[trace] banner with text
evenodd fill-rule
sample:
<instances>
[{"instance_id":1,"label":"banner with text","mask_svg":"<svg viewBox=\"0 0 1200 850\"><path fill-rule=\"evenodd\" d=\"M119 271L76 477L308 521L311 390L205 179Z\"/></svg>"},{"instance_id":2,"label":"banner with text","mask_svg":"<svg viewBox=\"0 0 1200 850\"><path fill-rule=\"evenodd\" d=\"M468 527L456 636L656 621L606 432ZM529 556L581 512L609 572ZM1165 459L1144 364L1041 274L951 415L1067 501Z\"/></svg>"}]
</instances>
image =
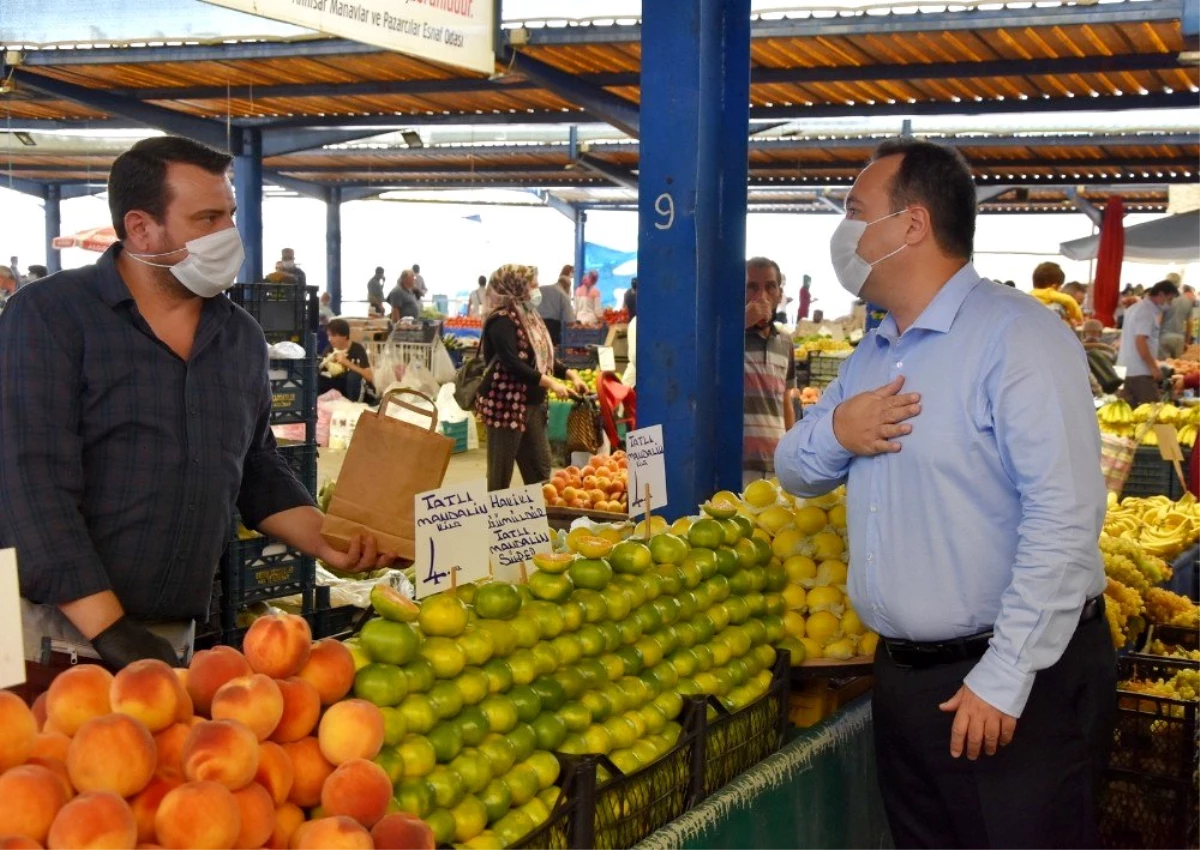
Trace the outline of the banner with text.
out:
<instances>
[{"instance_id":1,"label":"banner with text","mask_svg":"<svg viewBox=\"0 0 1200 850\"><path fill-rule=\"evenodd\" d=\"M492 0L205 0L211 3L414 56L490 74L494 69L493 27L494 7Z\"/></svg>"}]
</instances>

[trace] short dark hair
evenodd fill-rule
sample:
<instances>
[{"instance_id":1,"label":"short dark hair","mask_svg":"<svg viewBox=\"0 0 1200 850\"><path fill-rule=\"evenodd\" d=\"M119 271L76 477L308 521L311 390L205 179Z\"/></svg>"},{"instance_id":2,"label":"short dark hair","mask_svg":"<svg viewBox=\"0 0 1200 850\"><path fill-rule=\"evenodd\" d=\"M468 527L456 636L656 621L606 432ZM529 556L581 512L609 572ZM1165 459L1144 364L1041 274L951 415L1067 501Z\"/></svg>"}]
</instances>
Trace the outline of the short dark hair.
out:
<instances>
[{"instance_id":1,"label":"short dark hair","mask_svg":"<svg viewBox=\"0 0 1200 850\"><path fill-rule=\"evenodd\" d=\"M774 261L765 257L758 256L747 260L746 265L747 269L752 268L773 268L777 281L782 287L783 277L779 265Z\"/></svg>"},{"instance_id":2,"label":"short dark hair","mask_svg":"<svg viewBox=\"0 0 1200 850\"><path fill-rule=\"evenodd\" d=\"M487 276L481 274L478 278L478 286L487 286Z\"/></svg>"},{"instance_id":3,"label":"short dark hair","mask_svg":"<svg viewBox=\"0 0 1200 850\"><path fill-rule=\"evenodd\" d=\"M327 323L326 330L327 335L335 335L348 338L350 335L350 328L349 324L345 319L339 318L333 318Z\"/></svg>"},{"instance_id":4,"label":"short dark hair","mask_svg":"<svg viewBox=\"0 0 1200 850\"><path fill-rule=\"evenodd\" d=\"M631 282L630 284L632 289L636 290L638 283L638 278L635 276L631 278Z\"/></svg>"},{"instance_id":5,"label":"short dark hair","mask_svg":"<svg viewBox=\"0 0 1200 850\"><path fill-rule=\"evenodd\" d=\"M383 275L384 273L384 268L382 267L376 267L374 272L378 275Z\"/></svg>"},{"instance_id":6,"label":"short dark hair","mask_svg":"<svg viewBox=\"0 0 1200 850\"><path fill-rule=\"evenodd\" d=\"M414 263L412 267L412 271L415 273L419 273L420 271L420 265L416 263Z\"/></svg>"},{"instance_id":7,"label":"short dark hair","mask_svg":"<svg viewBox=\"0 0 1200 850\"><path fill-rule=\"evenodd\" d=\"M896 137L884 141L878 145L872 157L873 162L892 155L901 155L903 159L889 189L890 211L897 212L912 204L924 205L930 212L935 242L945 253L968 260L972 257L977 208L975 186L969 164L957 149L910 137Z\"/></svg>"},{"instance_id":8,"label":"short dark hair","mask_svg":"<svg viewBox=\"0 0 1200 850\"><path fill-rule=\"evenodd\" d=\"M119 240L123 240L127 237L124 221L126 214L134 210L144 211L161 224L167 207L172 199L165 179L169 164L176 163L196 165L212 174L223 175L228 170L232 157L189 139L173 136L165 136L141 140L115 160L111 168L108 183L108 200L113 226Z\"/></svg>"},{"instance_id":9,"label":"short dark hair","mask_svg":"<svg viewBox=\"0 0 1200 850\"><path fill-rule=\"evenodd\" d=\"M38 264L33 264L28 267L29 273L37 275L38 278L45 277L48 275L48 270L46 266Z\"/></svg>"},{"instance_id":10,"label":"short dark hair","mask_svg":"<svg viewBox=\"0 0 1200 850\"><path fill-rule=\"evenodd\" d=\"M1146 296L1153 297L1164 295L1169 295L1174 298L1179 296L1180 292L1177 286L1171 280L1163 280L1156 283L1146 292Z\"/></svg>"},{"instance_id":11,"label":"short dark hair","mask_svg":"<svg viewBox=\"0 0 1200 850\"><path fill-rule=\"evenodd\" d=\"M1048 261L1040 264L1033 270L1032 281L1034 289L1048 288L1054 286L1061 286L1065 280L1065 274L1062 268L1056 263Z\"/></svg>"},{"instance_id":12,"label":"short dark hair","mask_svg":"<svg viewBox=\"0 0 1200 850\"><path fill-rule=\"evenodd\" d=\"M1182 293L1193 293L1194 295L1195 290L1192 286L1184 284L1182 288Z\"/></svg>"}]
</instances>

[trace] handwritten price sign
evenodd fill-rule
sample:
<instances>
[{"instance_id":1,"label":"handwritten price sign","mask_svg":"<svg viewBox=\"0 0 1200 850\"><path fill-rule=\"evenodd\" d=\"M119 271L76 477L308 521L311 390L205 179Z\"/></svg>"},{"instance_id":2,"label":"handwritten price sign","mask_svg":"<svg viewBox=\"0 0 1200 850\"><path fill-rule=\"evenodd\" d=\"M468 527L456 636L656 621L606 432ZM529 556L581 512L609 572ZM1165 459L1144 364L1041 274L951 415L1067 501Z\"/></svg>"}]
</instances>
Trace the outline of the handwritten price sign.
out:
<instances>
[{"instance_id":1,"label":"handwritten price sign","mask_svg":"<svg viewBox=\"0 0 1200 850\"><path fill-rule=\"evenodd\" d=\"M646 511L645 490L647 483L651 490L651 510L666 508L668 501L665 464L665 452L661 425L655 425L629 432L626 436L626 448L628 459L629 515L633 516Z\"/></svg>"},{"instance_id":2,"label":"handwritten price sign","mask_svg":"<svg viewBox=\"0 0 1200 850\"><path fill-rule=\"evenodd\" d=\"M520 565L530 560L537 553L551 553L552 547L545 503L540 484L489 493L488 525L490 538L490 553L494 579L517 583L520 579Z\"/></svg>"},{"instance_id":3,"label":"handwritten price sign","mask_svg":"<svg viewBox=\"0 0 1200 850\"><path fill-rule=\"evenodd\" d=\"M469 583L488 576L489 542L488 523L489 501L485 481L480 480L415 495L414 509L416 533L415 590L418 599L450 589L452 585ZM455 578L451 580L451 570L456 572Z\"/></svg>"}]
</instances>

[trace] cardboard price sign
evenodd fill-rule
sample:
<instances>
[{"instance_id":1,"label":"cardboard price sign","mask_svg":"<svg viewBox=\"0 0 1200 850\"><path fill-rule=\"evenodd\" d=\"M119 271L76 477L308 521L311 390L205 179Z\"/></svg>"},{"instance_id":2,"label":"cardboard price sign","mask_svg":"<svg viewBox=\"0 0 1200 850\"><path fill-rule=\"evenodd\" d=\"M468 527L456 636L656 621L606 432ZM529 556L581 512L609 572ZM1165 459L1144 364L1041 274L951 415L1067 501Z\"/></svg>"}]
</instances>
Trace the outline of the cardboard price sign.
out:
<instances>
[{"instance_id":1,"label":"cardboard price sign","mask_svg":"<svg viewBox=\"0 0 1200 850\"><path fill-rule=\"evenodd\" d=\"M521 580L520 567L536 554L553 552L544 496L539 484L489 493L488 527L490 538L490 554L493 578L518 584Z\"/></svg>"},{"instance_id":2,"label":"cardboard price sign","mask_svg":"<svg viewBox=\"0 0 1200 850\"><path fill-rule=\"evenodd\" d=\"M416 541L415 584L416 598L420 599L488 576L489 543L488 522L489 504L486 482L481 480L417 494L414 500Z\"/></svg>"},{"instance_id":3,"label":"cardboard price sign","mask_svg":"<svg viewBox=\"0 0 1200 850\"><path fill-rule=\"evenodd\" d=\"M24 642L21 615L16 549L0 550L0 689L25 683Z\"/></svg>"},{"instance_id":4,"label":"cardboard price sign","mask_svg":"<svg viewBox=\"0 0 1200 850\"><path fill-rule=\"evenodd\" d=\"M643 511L665 508L668 503L666 479L665 451L661 424L648 427L629 432L626 436L626 448L628 463L629 516ZM646 504L646 487L650 487L650 505Z\"/></svg>"},{"instance_id":5,"label":"cardboard price sign","mask_svg":"<svg viewBox=\"0 0 1200 850\"><path fill-rule=\"evenodd\" d=\"M613 348L609 346L597 346L598 360L598 367L601 372L616 372L616 367L615 356Z\"/></svg>"}]
</instances>

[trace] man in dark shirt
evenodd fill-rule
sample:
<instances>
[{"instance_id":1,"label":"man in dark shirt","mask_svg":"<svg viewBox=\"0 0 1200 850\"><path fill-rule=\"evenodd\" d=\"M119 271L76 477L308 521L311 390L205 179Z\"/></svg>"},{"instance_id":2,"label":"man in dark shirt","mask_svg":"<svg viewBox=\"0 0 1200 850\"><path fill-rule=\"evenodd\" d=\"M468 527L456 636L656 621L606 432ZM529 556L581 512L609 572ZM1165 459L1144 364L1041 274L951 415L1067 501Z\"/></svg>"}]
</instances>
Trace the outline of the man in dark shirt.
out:
<instances>
[{"instance_id":1,"label":"man in dark shirt","mask_svg":"<svg viewBox=\"0 0 1200 850\"><path fill-rule=\"evenodd\" d=\"M283 248L281 254L281 261L284 271L292 276L299 285L306 286L306 273L296 264L295 259L294 249L290 248Z\"/></svg>"},{"instance_id":2,"label":"man in dark shirt","mask_svg":"<svg viewBox=\"0 0 1200 850\"><path fill-rule=\"evenodd\" d=\"M112 669L146 657L174 663L191 619L206 615L217 562L230 535L235 505L246 525L341 568L362 569L390 560L376 554L374 539L356 542L348 554L332 550L319 535L323 517L278 455L269 424L271 402L265 338L255 320L221 294L231 285L243 260L242 246L233 222L234 199L227 173L230 157L185 139L161 137L141 141L113 163L107 190L118 241L96 264L51 276L15 294L0 317L0 486L6 501L0 516L0 547L17 549L27 660L36 661L47 637L65 651L97 654ZM60 663L56 657L49 666L29 663L31 683Z\"/></svg>"},{"instance_id":3,"label":"man in dark shirt","mask_svg":"<svg viewBox=\"0 0 1200 850\"><path fill-rule=\"evenodd\" d=\"M637 277L632 277L630 288L624 295L624 308L628 315L629 322L636 317L637 313L636 305L637 303Z\"/></svg>"},{"instance_id":4,"label":"man in dark shirt","mask_svg":"<svg viewBox=\"0 0 1200 850\"><path fill-rule=\"evenodd\" d=\"M384 301L384 288L385 273L383 267L376 267L374 276L368 281L367 286L368 305L370 309L382 313Z\"/></svg>"},{"instance_id":5,"label":"man in dark shirt","mask_svg":"<svg viewBox=\"0 0 1200 850\"><path fill-rule=\"evenodd\" d=\"M374 404L377 400L373 382L374 376L366 350L360 343L351 341L349 322L340 318L333 318L328 324L326 329L331 349L322 363L318 381L318 393L323 394L334 388L347 399Z\"/></svg>"},{"instance_id":6,"label":"man in dark shirt","mask_svg":"<svg viewBox=\"0 0 1200 850\"><path fill-rule=\"evenodd\" d=\"M406 269L401 273L397 286L388 294L387 301L392 306L391 319L393 323L399 322L402 318L407 317L415 320L420 318L421 308L420 302L415 294L415 276L412 271Z\"/></svg>"}]
</instances>

